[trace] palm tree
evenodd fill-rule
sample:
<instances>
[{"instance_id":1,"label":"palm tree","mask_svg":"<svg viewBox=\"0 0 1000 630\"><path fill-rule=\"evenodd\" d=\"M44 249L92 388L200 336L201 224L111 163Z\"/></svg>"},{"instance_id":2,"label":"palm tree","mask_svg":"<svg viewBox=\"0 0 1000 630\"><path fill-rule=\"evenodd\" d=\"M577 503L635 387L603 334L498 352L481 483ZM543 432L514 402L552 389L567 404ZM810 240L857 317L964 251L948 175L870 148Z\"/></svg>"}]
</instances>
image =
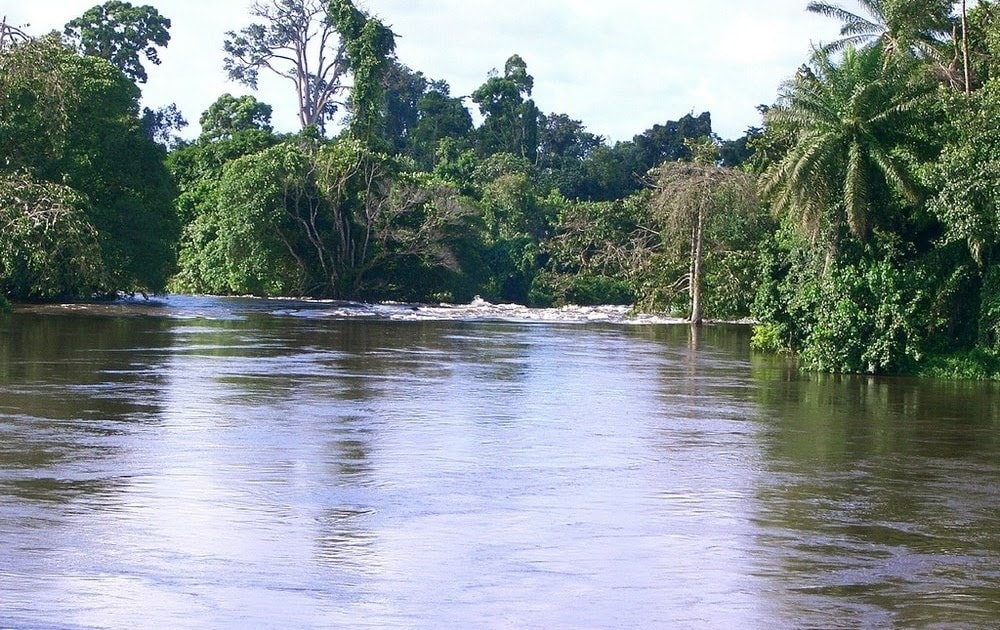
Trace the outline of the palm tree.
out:
<instances>
[{"instance_id":1,"label":"palm tree","mask_svg":"<svg viewBox=\"0 0 1000 630\"><path fill-rule=\"evenodd\" d=\"M904 157L914 141L911 113L930 89L925 85L914 83L899 65L884 67L880 50L876 48L857 49L848 47L839 63L834 62L830 51L818 50L813 63L815 70L805 69L783 87L778 104L767 112L766 119L770 132L783 139L789 148L764 174L763 193L771 197L776 211L787 211L798 219L815 240L825 226L836 234L845 223L850 232L862 240L867 239L874 216L873 200L884 193L895 193L912 202L916 201L917 194ZM836 236L827 243L836 250Z\"/></svg>"},{"instance_id":2,"label":"palm tree","mask_svg":"<svg viewBox=\"0 0 1000 630\"><path fill-rule=\"evenodd\" d=\"M903 55L939 61L942 55L942 45L952 33L951 11L953 3L949 0L856 0L867 15L852 12L839 5L826 2L812 1L807 4L807 11L838 19L842 22L841 38L823 47L825 51L840 51L850 47L877 47L883 50L886 62Z\"/></svg>"}]
</instances>

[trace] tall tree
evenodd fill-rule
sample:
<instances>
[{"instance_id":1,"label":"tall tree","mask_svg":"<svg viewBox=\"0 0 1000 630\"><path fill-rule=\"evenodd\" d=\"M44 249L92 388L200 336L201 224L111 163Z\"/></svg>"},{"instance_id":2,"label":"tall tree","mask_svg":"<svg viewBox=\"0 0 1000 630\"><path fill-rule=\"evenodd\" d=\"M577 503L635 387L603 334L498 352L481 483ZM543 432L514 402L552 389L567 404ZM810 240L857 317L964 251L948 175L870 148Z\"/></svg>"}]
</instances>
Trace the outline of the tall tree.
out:
<instances>
[{"instance_id":1,"label":"tall tree","mask_svg":"<svg viewBox=\"0 0 1000 630\"><path fill-rule=\"evenodd\" d=\"M539 129L539 165L543 167L557 165L562 159L577 160L585 158L591 151L603 142L602 138L586 131L585 127L581 121L572 119L567 114L551 114L544 117Z\"/></svg>"},{"instance_id":2,"label":"tall tree","mask_svg":"<svg viewBox=\"0 0 1000 630\"><path fill-rule=\"evenodd\" d=\"M234 134L247 130L256 129L268 132L272 131L271 122L272 109L270 105L262 102L250 95L244 95L237 97L227 93L219 97L200 117L201 134L200 138L204 140L211 140L231 138Z\"/></svg>"},{"instance_id":3,"label":"tall tree","mask_svg":"<svg viewBox=\"0 0 1000 630\"><path fill-rule=\"evenodd\" d=\"M691 159L692 155L688 142L713 136L710 112L704 112L699 115L688 114L675 121L669 121L664 124L656 124L639 135L633 137L634 150L636 161L632 166L637 176L642 177L646 171L664 162Z\"/></svg>"},{"instance_id":4,"label":"tall tree","mask_svg":"<svg viewBox=\"0 0 1000 630\"><path fill-rule=\"evenodd\" d=\"M854 13L837 4L813 0L807 4L807 11L835 18L842 22L841 38L825 46L830 50L842 50L848 47L878 46L884 50L887 59L901 53L933 58L938 54L941 43L951 34L952 26L950 18L953 5L952 0L857 0L864 13Z\"/></svg>"},{"instance_id":5,"label":"tall tree","mask_svg":"<svg viewBox=\"0 0 1000 630\"><path fill-rule=\"evenodd\" d=\"M432 83L417 103L418 120L413 130L410 153L423 168L430 170L439 163L440 142L447 139L457 143L456 149L471 148L473 124L471 115L460 98L450 96L450 88L445 81L437 81Z\"/></svg>"},{"instance_id":6,"label":"tall tree","mask_svg":"<svg viewBox=\"0 0 1000 630\"><path fill-rule=\"evenodd\" d=\"M480 152L483 156L505 151L534 162L537 156L539 110L530 98L533 86L533 77L527 72L526 63L519 55L513 55L506 61L503 75L493 72L486 82L472 94L472 99L479 107L484 119L478 131Z\"/></svg>"},{"instance_id":7,"label":"tall tree","mask_svg":"<svg viewBox=\"0 0 1000 630\"><path fill-rule=\"evenodd\" d=\"M342 102L338 100L345 88L344 80L348 72L346 44L339 35L331 11L330 3L324 0L254 0L249 13L257 21L239 32L229 31L224 42L224 67L230 79L257 90L260 70L265 70L293 83L296 90L299 120L302 127L314 126L323 132ZM339 0L344 4L350 4L348 0Z\"/></svg>"},{"instance_id":8,"label":"tall tree","mask_svg":"<svg viewBox=\"0 0 1000 630\"><path fill-rule=\"evenodd\" d=\"M384 109L380 132L385 143L397 154L410 154L415 128L419 120L419 102L433 83L425 77L422 72L412 70L397 60L392 60L384 76Z\"/></svg>"},{"instance_id":9,"label":"tall tree","mask_svg":"<svg viewBox=\"0 0 1000 630\"><path fill-rule=\"evenodd\" d=\"M82 58L54 37L47 37L14 47L0 55L0 155L0 172L12 173L7 186L21 187L41 216L48 183L71 189L77 202L59 202L61 207L81 210L97 235L104 267L102 273L86 275L105 279L101 287L89 287L94 291L161 290L173 266L177 225L171 202L175 190L163 163L165 150L152 141L139 118L139 89L129 78L105 60L90 56ZM71 199L65 192L53 192L53 199Z\"/></svg>"},{"instance_id":10,"label":"tall tree","mask_svg":"<svg viewBox=\"0 0 1000 630\"><path fill-rule=\"evenodd\" d=\"M395 35L387 26L354 7L350 0L331 0L329 5L336 27L345 43L345 53L353 75L353 85L351 93L351 133L357 138L370 145L374 144L384 112L385 79L393 58L395 49Z\"/></svg>"},{"instance_id":11,"label":"tall tree","mask_svg":"<svg viewBox=\"0 0 1000 630\"><path fill-rule=\"evenodd\" d=\"M653 188L652 209L660 216L665 229L680 234L688 244L689 268L686 279L691 302L690 322L697 325L703 321L703 264L705 256L705 238L708 222L720 214L738 215L750 213L756 206L756 191L753 179L746 172L717 165L718 151L710 139L705 138L701 143L689 143L694 147L693 160L689 162L681 161L666 162L653 171Z\"/></svg>"},{"instance_id":12,"label":"tall tree","mask_svg":"<svg viewBox=\"0 0 1000 630\"><path fill-rule=\"evenodd\" d=\"M161 15L153 6L145 5L136 7L129 3L118 0L109 0L102 5L95 6L65 25L64 33L82 54L102 58L110 62L132 80L144 84L148 77L140 57L155 65L160 64L157 47L166 47L170 39L169 29L172 22Z\"/></svg>"},{"instance_id":13,"label":"tall tree","mask_svg":"<svg viewBox=\"0 0 1000 630\"><path fill-rule=\"evenodd\" d=\"M539 133L539 149L537 163L540 171L550 188L556 188L564 195L570 198L580 198L584 196L587 186L584 162L593 151L604 144L604 139L587 131L581 121L574 120L565 114L552 114L540 118Z\"/></svg>"},{"instance_id":14,"label":"tall tree","mask_svg":"<svg viewBox=\"0 0 1000 630\"><path fill-rule=\"evenodd\" d=\"M857 49L847 48L840 64L835 62L829 51L819 51L814 59L815 72L806 68L783 87L778 105L769 109L765 119L770 133L783 136L790 149L765 174L764 191L773 197L775 209L790 211L810 234L818 236L825 227L832 231L830 245L835 247L837 231L845 224L856 237L866 238L873 223L886 218L875 215L873 201L882 191L891 191L911 201L918 197L906 157L918 141L914 115L931 86L915 82L899 66L883 67L881 50L877 48Z\"/></svg>"}]
</instances>

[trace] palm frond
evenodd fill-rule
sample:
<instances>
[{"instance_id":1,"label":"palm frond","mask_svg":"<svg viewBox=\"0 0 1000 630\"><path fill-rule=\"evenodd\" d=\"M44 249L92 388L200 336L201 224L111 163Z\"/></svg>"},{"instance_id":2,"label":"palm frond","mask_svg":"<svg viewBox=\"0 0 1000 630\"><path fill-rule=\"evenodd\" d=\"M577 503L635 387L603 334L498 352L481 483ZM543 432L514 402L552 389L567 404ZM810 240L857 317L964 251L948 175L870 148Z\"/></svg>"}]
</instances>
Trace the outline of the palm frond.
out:
<instances>
[{"instance_id":1,"label":"palm frond","mask_svg":"<svg viewBox=\"0 0 1000 630\"><path fill-rule=\"evenodd\" d=\"M864 152L859 142L855 140L850 145L848 153L847 167L844 185L843 205L851 232L859 237L864 237L867 230L867 210L869 191L869 186L866 180L864 164Z\"/></svg>"},{"instance_id":2,"label":"palm frond","mask_svg":"<svg viewBox=\"0 0 1000 630\"><path fill-rule=\"evenodd\" d=\"M818 14L845 22L852 22L863 18L838 5L825 2L812 1L807 4L806 9L809 12Z\"/></svg>"}]
</instances>

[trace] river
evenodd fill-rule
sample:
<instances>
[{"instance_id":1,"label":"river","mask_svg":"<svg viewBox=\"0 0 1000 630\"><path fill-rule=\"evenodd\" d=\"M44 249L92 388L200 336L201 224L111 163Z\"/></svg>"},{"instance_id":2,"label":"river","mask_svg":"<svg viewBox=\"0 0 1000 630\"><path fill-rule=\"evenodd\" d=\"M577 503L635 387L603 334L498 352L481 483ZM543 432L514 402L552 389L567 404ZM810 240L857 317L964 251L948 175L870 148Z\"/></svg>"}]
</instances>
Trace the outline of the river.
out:
<instances>
[{"instance_id":1,"label":"river","mask_svg":"<svg viewBox=\"0 0 1000 630\"><path fill-rule=\"evenodd\" d=\"M0 628L977 628L1000 624L1000 388L991 384L804 374L784 360L750 353L748 328L717 325L700 330L599 309L551 312L347 305L285 301L175 297L116 305L23 307L0 317Z\"/></svg>"}]
</instances>

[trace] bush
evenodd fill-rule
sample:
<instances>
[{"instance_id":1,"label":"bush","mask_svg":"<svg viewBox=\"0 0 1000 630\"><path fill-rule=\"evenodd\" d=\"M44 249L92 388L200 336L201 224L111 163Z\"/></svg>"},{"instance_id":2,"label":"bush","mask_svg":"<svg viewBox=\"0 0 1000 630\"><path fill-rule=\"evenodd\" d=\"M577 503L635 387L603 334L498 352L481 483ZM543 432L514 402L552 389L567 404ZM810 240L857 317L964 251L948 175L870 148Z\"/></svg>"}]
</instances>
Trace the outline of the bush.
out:
<instances>
[{"instance_id":1,"label":"bush","mask_svg":"<svg viewBox=\"0 0 1000 630\"><path fill-rule=\"evenodd\" d=\"M755 303L755 315L761 323L754 335L755 347L770 350L788 350L798 353L805 367L822 371L848 373L911 373L923 358L939 324L934 303L941 290L941 280L928 273L926 261L903 255L891 238L876 234L876 246L842 248L839 259L828 264L816 252L792 246L784 257L780 247L764 258L768 279L761 284Z\"/></svg>"},{"instance_id":2,"label":"bush","mask_svg":"<svg viewBox=\"0 0 1000 630\"><path fill-rule=\"evenodd\" d=\"M919 371L919 375L927 377L962 380L1000 380L1000 357L996 353L982 349L974 349L970 351L930 357Z\"/></svg>"},{"instance_id":3,"label":"bush","mask_svg":"<svg viewBox=\"0 0 1000 630\"><path fill-rule=\"evenodd\" d=\"M571 304L585 306L608 305L632 305L635 295L626 281L601 275L562 275L545 273L537 276L531 287L530 298L532 304L543 306L559 306Z\"/></svg>"},{"instance_id":4,"label":"bush","mask_svg":"<svg viewBox=\"0 0 1000 630\"><path fill-rule=\"evenodd\" d=\"M103 260L97 232L86 216L87 199L68 187L35 179L24 173L0 176L0 224L6 226L0 234L0 295L13 299L48 299L60 297L89 297L107 287L107 270Z\"/></svg>"}]
</instances>

